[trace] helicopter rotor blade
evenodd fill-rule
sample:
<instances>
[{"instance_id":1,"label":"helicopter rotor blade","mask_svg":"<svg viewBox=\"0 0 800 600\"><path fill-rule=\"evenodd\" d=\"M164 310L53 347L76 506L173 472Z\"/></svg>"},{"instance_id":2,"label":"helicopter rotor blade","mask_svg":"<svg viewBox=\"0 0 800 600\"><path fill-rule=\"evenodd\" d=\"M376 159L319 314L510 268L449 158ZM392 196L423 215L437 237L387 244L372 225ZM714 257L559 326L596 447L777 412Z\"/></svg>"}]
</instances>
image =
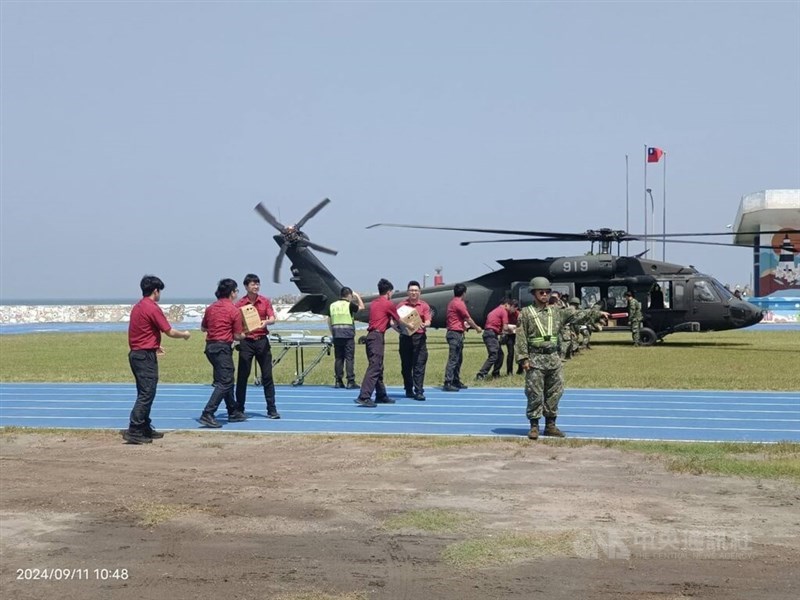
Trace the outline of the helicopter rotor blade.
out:
<instances>
[{"instance_id":1,"label":"helicopter rotor blade","mask_svg":"<svg viewBox=\"0 0 800 600\"><path fill-rule=\"evenodd\" d=\"M315 250L332 255L337 255L338 251L325 247L310 241L305 241L305 245Z\"/></svg>"},{"instance_id":2,"label":"helicopter rotor blade","mask_svg":"<svg viewBox=\"0 0 800 600\"><path fill-rule=\"evenodd\" d=\"M723 242L714 242L687 240L676 240L666 239L661 242L684 244L707 245L744 248L752 250L754 247L750 245L745 245ZM782 245L758 245L757 249L765 249L782 250ZM653 239L652 241L656 242L659 240Z\"/></svg>"},{"instance_id":3,"label":"helicopter rotor blade","mask_svg":"<svg viewBox=\"0 0 800 600\"><path fill-rule=\"evenodd\" d=\"M784 233L787 234L798 233L798 230L787 229L782 230L774 230L756 231L748 232L744 231L734 232L706 232L684 233L672 233L664 234L658 233L646 234L630 234L642 239L650 239L654 240L673 237L695 237L718 236L749 235L771 235Z\"/></svg>"},{"instance_id":4,"label":"helicopter rotor blade","mask_svg":"<svg viewBox=\"0 0 800 600\"><path fill-rule=\"evenodd\" d=\"M300 229L307 221L313 217L323 208L330 202L330 198L324 198L323 200L310 210L295 225L297 229Z\"/></svg>"},{"instance_id":5,"label":"helicopter rotor blade","mask_svg":"<svg viewBox=\"0 0 800 600\"><path fill-rule=\"evenodd\" d=\"M273 278L274 283L280 283L280 270L282 265L283 257L285 256L288 245L284 243L281 247L276 259L274 267Z\"/></svg>"},{"instance_id":6,"label":"helicopter rotor blade","mask_svg":"<svg viewBox=\"0 0 800 600\"><path fill-rule=\"evenodd\" d=\"M277 230L282 232L285 228L268 210L262 203L258 203L254 208L259 214L263 218Z\"/></svg>"},{"instance_id":7,"label":"helicopter rotor blade","mask_svg":"<svg viewBox=\"0 0 800 600\"><path fill-rule=\"evenodd\" d=\"M479 240L463 241L458 244L462 246L466 246L474 244L491 243L525 242L558 242L573 241L571 240L564 240L560 238L507 238L509 239L487 240Z\"/></svg>"},{"instance_id":8,"label":"helicopter rotor blade","mask_svg":"<svg viewBox=\"0 0 800 600\"><path fill-rule=\"evenodd\" d=\"M566 240L571 240L582 241L586 239L586 233L572 233L544 232L513 230L500 229L470 228L454 227L385 223L377 223L365 227L368 229L379 227L408 228L415 229L423 229L449 231L457 231L479 233L485 233L509 235L536 236Z\"/></svg>"}]
</instances>

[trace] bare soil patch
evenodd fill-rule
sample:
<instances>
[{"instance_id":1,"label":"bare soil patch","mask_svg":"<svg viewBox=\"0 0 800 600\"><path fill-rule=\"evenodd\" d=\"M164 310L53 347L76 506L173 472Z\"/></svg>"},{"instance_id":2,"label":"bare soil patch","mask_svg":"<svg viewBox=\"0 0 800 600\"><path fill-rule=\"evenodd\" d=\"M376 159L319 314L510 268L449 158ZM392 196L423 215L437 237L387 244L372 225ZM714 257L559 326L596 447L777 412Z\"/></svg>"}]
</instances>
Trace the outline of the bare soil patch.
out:
<instances>
[{"instance_id":1,"label":"bare soil patch","mask_svg":"<svg viewBox=\"0 0 800 600\"><path fill-rule=\"evenodd\" d=\"M254 598L296 600L429 599L456 600L554 598L576 599L796 598L800 564L800 490L795 482L668 473L658 460L608 448L497 440L452 443L426 438L371 438L308 436L253 436L219 433L171 434L149 446L129 446L111 433L0 434L0 574L4 598L104 599L109 598Z\"/></svg>"}]
</instances>

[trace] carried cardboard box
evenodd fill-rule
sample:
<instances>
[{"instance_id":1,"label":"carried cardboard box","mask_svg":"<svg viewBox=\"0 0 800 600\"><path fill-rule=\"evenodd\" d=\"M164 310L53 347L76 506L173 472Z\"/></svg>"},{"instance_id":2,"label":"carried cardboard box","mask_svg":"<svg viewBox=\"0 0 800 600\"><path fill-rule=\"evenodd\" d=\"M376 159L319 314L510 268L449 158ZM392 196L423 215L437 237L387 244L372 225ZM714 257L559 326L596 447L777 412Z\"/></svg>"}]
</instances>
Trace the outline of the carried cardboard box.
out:
<instances>
[{"instance_id":1,"label":"carried cardboard box","mask_svg":"<svg viewBox=\"0 0 800 600\"><path fill-rule=\"evenodd\" d=\"M402 321L408 325L408 330L401 330L401 334L409 335L415 333L418 329L422 327L422 321L418 312L412 307L406 305L399 307L397 309Z\"/></svg>"},{"instance_id":2,"label":"carried cardboard box","mask_svg":"<svg viewBox=\"0 0 800 600\"><path fill-rule=\"evenodd\" d=\"M242 315L243 329L245 333L250 333L262 327L262 321L255 306L251 304L240 307L240 311Z\"/></svg>"}]
</instances>

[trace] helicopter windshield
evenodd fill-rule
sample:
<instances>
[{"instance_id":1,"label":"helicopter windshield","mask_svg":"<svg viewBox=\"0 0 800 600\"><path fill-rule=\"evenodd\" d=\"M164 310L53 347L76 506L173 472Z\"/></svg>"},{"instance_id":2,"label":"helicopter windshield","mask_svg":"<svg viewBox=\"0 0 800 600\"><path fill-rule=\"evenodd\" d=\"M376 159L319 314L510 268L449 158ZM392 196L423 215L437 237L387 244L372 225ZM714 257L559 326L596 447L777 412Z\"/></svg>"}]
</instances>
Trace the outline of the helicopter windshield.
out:
<instances>
[{"instance_id":1,"label":"helicopter windshield","mask_svg":"<svg viewBox=\"0 0 800 600\"><path fill-rule=\"evenodd\" d=\"M718 299L713 290L713 286L711 282L703 279L693 281L693 296L695 301L704 302L716 302Z\"/></svg>"},{"instance_id":2,"label":"helicopter windshield","mask_svg":"<svg viewBox=\"0 0 800 600\"><path fill-rule=\"evenodd\" d=\"M715 279L710 279L715 288L722 298L724 300L728 300L734 297L731 291L720 283L720 282Z\"/></svg>"}]
</instances>

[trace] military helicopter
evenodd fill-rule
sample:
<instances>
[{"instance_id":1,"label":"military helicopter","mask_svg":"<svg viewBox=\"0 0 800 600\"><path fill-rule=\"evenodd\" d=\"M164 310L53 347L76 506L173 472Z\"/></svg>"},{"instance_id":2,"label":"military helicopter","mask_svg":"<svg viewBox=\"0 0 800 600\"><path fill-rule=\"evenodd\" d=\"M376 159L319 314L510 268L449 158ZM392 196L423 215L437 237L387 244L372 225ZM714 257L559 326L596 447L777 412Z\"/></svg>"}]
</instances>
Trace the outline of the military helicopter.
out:
<instances>
[{"instance_id":1,"label":"military helicopter","mask_svg":"<svg viewBox=\"0 0 800 600\"><path fill-rule=\"evenodd\" d=\"M715 331L742 328L758 323L764 317L760 308L735 296L713 277L700 273L693 267L646 259L641 256L615 256L611 254L613 244L628 241L666 237L633 235L624 231L609 229L590 230L582 233L563 233L379 223L370 226L456 231L522 236L511 239L467 241L461 245L492 242L569 241L590 241L592 251L588 255L539 259L507 259L497 261L503 268L463 282L467 287L467 306L476 323L483 325L487 315L507 297L516 298L522 307L534 301L528 289L532 277L545 276L550 280L554 291L579 299L582 307L598 305L612 317L606 330L627 330L627 311L624 293L630 289L642 304L644 317L641 339L642 345L653 345L671 333L689 331ZM272 237L280 247L274 268L274 281L278 283L283 256L287 256L291 262L291 280L304 295L289 311L324 314L330 303L337 300L342 285L311 250L332 254L337 252L314 243L300 228L330 202L326 197L294 225L284 226L260 203L255 210L280 233ZM424 288L421 294L432 310L432 328L445 327L446 306L453 297L452 284ZM651 302L651 292L657 283L663 290L664 304ZM702 233L698 234L667 234L667 237L730 235L730 233ZM706 241L668 240L711 245L734 245L726 243ZM368 306L355 317L361 321L368 321ZM406 294L397 291L393 298L402 299ZM377 297L364 297L365 304ZM593 252L596 243L600 252Z\"/></svg>"}]
</instances>

